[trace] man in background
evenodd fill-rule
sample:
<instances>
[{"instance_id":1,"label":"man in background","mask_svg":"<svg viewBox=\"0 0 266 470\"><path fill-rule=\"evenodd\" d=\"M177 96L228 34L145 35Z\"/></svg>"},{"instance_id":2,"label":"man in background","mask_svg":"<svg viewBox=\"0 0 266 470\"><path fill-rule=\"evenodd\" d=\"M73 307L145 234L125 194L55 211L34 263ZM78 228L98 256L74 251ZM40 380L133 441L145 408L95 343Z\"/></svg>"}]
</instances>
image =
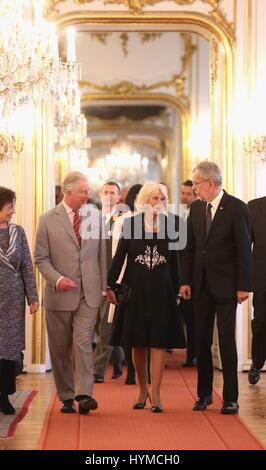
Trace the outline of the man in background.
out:
<instances>
[{"instance_id":1,"label":"man in background","mask_svg":"<svg viewBox=\"0 0 266 470\"><path fill-rule=\"evenodd\" d=\"M184 319L186 330L187 347L186 360L182 365L184 367L196 367L195 335L195 324L193 308L193 302L192 298L181 303L180 307ZM193 201L195 201L197 197L193 187L193 183L192 180L187 180L182 183L181 190L181 202L184 206L183 217L186 222L188 220L191 205ZM180 264L182 270L182 255L183 251L180 251Z\"/></svg>"},{"instance_id":2,"label":"man in background","mask_svg":"<svg viewBox=\"0 0 266 470\"><path fill-rule=\"evenodd\" d=\"M108 345L111 337L112 323L108 323L108 317L110 304L105 297L100 307L96 327L96 332L98 335L98 339L95 351L95 364L94 375L95 383L103 383L106 366L111 358L113 365L113 370L112 379L116 379L122 375L122 362L124 358L124 353L122 347L116 346L115 347ZM121 214L118 209L117 205L120 199L120 186L115 182L112 181L105 183L100 194L100 198L102 205L102 213L103 225L105 230L107 261L107 270L110 268L112 260L112 233L114 222Z\"/></svg>"},{"instance_id":3,"label":"man in background","mask_svg":"<svg viewBox=\"0 0 266 470\"><path fill-rule=\"evenodd\" d=\"M264 365L266 357L266 242L265 244L266 236L265 218L266 216L266 197L262 197L249 202L248 205L251 223L251 233L253 245L253 288L254 292L253 297L253 318L251 323L252 333L252 364L248 376L249 383L254 385L260 380L260 369L262 369Z\"/></svg>"}]
</instances>

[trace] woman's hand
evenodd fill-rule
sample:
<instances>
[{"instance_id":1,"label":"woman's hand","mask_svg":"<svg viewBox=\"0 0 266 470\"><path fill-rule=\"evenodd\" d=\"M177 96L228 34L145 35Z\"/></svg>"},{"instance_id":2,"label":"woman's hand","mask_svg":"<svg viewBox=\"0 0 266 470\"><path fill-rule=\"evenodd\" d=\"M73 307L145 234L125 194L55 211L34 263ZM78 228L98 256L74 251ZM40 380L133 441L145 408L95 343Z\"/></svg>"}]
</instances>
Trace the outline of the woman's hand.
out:
<instances>
[{"instance_id":1,"label":"woman's hand","mask_svg":"<svg viewBox=\"0 0 266 470\"><path fill-rule=\"evenodd\" d=\"M189 300L191 297L191 289L190 285L182 285L179 292L181 296L185 300Z\"/></svg>"},{"instance_id":2,"label":"woman's hand","mask_svg":"<svg viewBox=\"0 0 266 470\"><path fill-rule=\"evenodd\" d=\"M29 313L32 314L36 313L37 312L39 308L39 303L37 302L35 302L29 305Z\"/></svg>"},{"instance_id":3,"label":"woman's hand","mask_svg":"<svg viewBox=\"0 0 266 470\"><path fill-rule=\"evenodd\" d=\"M118 304L116 297L116 296L113 290L109 289L107 289L107 300L108 302L113 304L116 305Z\"/></svg>"}]
</instances>

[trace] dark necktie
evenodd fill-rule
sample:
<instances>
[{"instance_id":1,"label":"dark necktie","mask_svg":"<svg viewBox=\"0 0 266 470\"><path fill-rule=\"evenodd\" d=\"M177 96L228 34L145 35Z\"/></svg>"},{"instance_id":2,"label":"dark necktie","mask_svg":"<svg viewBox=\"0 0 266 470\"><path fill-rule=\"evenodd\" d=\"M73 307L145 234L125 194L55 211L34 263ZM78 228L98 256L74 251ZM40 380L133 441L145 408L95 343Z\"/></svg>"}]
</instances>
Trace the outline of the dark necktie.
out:
<instances>
[{"instance_id":1,"label":"dark necktie","mask_svg":"<svg viewBox=\"0 0 266 470\"><path fill-rule=\"evenodd\" d=\"M79 244L80 247L81 245L81 236L80 232L81 218L79 214L79 210L74 210L73 227L74 230Z\"/></svg>"},{"instance_id":2,"label":"dark necktie","mask_svg":"<svg viewBox=\"0 0 266 470\"><path fill-rule=\"evenodd\" d=\"M212 204L210 203L207 204L206 213L206 223L205 228L206 226L206 238L207 238L212 222L212 212L211 214Z\"/></svg>"}]
</instances>

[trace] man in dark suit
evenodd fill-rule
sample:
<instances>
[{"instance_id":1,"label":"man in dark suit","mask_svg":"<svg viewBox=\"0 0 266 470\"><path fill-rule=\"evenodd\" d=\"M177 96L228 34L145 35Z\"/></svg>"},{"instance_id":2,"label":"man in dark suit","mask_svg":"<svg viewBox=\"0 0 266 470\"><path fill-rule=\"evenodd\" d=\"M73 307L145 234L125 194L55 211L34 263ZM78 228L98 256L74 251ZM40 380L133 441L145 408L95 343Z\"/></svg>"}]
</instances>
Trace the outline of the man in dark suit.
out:
<instances>
[{"instance_id":1,"label":"man in dark suit","mask_svg":"<svg viewBox=\"0 0 266 470\"><path fill-rule=\"evenodd\" d=\"M122 362L124 358L124 353L122 347L118 346L113 347L109 345L112 329L112 323L108 323L108 317L110 304L105 297L100 307L96 327L96 331L99 335L95 351L95 359L94 378L95 383L103 383L105 370L110 359L110 357L113 363L113 370L112 379L116 379L122 375ZM114 222L121 214L117 207L120 197L120 187L116 182L110 181L105 183L100 194L100 197L102 205L102 213L103 223L105 230L106 245L107 271L110 268L112 260L112 233Z\"/></svg>"},{"instance_id":2,"label":"man in dark suit","mask_svg":"<svg viewBox=\"0 0 266 470\"><path fill-rule=\"evenodd\" d=\"M184 319L186 330L187 350L186 357L186 361L182 365L182 367L195 367L196 365L195 335L195 324L193 306L193 301L191 298L186 301L181 303L181 311ZM181 204L185 206L183 218L186 222L189 215L190 209L192 202L196 200L197 197L194 189L192 180L187 180L182 183L181 190ZM182 257L183 249L180 252L180 266L182 266Z\"/></svg>"},{"instance_id":3,"label":"man in dark suit","mask_svg":"<svg viewBox=\"0 0 266 470\"><path fill-rule=\"evenodd\" d=\"M197 165L193 172L193 184L199 199L192 203L188 223L188 239L184 255L180 292L184 299L190 299L192 286L195 316L196 344L196 350L198 373L198 399L194 405L193 410L198 411L206 410L213 401L212 393L213 369L211 349L213 338L214 318L217 313L217 324L224 383L223 390L223 404L220 413L227 414L233 414L238 413L238 401L237 356L235 337L236 308L238 303L244 302L248 297L248 293L251 289L251 240L249 226L248 212L245 203L223 191L221 171L215 163L205 161Z\"/></svg>"},{"instance_id":4,"label":"man in dark suit","mask_svg":"<svg viewBox=\"0 0 266 470\"><path fill-rule=\"evenodd\" d=\"M266 196L258 199L253 200L248 203L248 207L250 215L251 225L251 233L253 244L253 287L254 291L253 300L253 306L254 310L253 315L253 319L251 323L252 331L252 364L248 376L249 383L253 385L259 381L260 377L260 370L264 365L266 357L266 294L266 246L265 242L266 234L265 224L266 208Z\"/></svg>"}]
</instances>

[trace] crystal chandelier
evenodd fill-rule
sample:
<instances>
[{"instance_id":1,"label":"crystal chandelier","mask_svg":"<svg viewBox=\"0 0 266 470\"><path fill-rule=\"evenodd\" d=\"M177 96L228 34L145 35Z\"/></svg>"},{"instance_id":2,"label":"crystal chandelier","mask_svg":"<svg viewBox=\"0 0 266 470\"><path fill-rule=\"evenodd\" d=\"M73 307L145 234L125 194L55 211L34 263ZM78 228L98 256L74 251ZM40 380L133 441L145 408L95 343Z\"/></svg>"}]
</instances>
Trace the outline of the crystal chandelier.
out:
<instances>
[{"instance_id":1,"label":"crystal chandelier","mask_svg":"<svg viewBox=\"0 0 266 470\"><path fill-rule=\"evenodd\" d=\"M50 91L54 92L60 75L62 66L59 61L56 32L54 24L45 22L42 16L42 0L1 0L0 7L0 111L2 116L7 116L19 106L31 101L35 102L41 98L45 98Z\"/></svg>"},{"instance_id":2,"label":"crystal chandelier","mask_svg":"<svg viewBox=\"0 0 266 470\"><path fill-rule=\"evenodd\" d=\"M13 134L9 132L8 122L12 114L23 106L29 103L37 105L40 100L47 99L51 94L55 100L55 112L56 148L65 148L73 146L77 148L88 147L89 143L87 136L87 125L85 116L80 113L80 94L78 88L81 67L76 61L75 40L73 27L67 29L67 61L63 63L59 57L57 36L54 24L46 22L43 18L43 0L0 0L0 119L7 122L4 130L0 129L0 161L10 159L14 152L19 153L23 150L23 138L18 142Z\"/></svg>"},{"instance_id":3,"label":"crystal chandelier","mask_svg":"<svg viewBox=\"0 0 266 470\"><path fill-rule=\"evenodd\" d=\"M137 181L144 181L149 170L149 159L146 157L142 157L140 153L134 150L128 138L125 136L115 140L113 145L111 148L109 153L102 157L98 158L86 169L83 170L88 176L92 186L99 188L108 180L112 180L119 181L123 186L127 186L136 182Z\"/></svg>"},{"instance_id":4,"label":"crystal chandelier","mask_svg":"<svg viewBox=\"0 0 266 470\"><path fill-rule=\"evenodd\" d=\"M119 179L123 177L125 172L129 175L135 174L140 172L147 173L148 167L148 160L146 157L142 158L140 154L133 150L128 140L124 138L119 141L116 141L114 146L111 148L111 152L105 156L104 161L104 165L106 169L109 174L113 174Z\"/></svg>"},{"instance_id":5,"label":"crystal chandelier","mask_svg":"<svg viewBox=\"0 0 266 470\"><path fill-rule=\"evenodd\" d=\"M55 125L55 147L57 152L59 153L67 149L84 149L90 147L90 140L87 136L87 121L85 115L80 113L80 93L78 87L78 80L75 74L70 74L67 80L61 80L60 84L57 91L56 96Z\"/></svg>"}]
</instances>

